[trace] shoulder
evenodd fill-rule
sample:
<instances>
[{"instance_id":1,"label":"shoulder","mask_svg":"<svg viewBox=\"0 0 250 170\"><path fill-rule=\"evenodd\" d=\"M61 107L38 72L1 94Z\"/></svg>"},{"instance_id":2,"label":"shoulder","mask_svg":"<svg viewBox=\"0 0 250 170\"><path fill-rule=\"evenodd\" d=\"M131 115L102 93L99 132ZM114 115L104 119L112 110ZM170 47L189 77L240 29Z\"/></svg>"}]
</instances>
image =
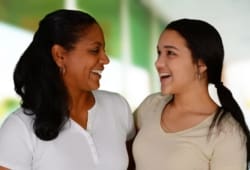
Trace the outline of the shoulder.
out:
<instances>
[{"instance_id":1,"label":"shoulder","mask_svg":"<svg viewBox=\"0 0 250 170\"><path fill-rule=\"evenodd\" d=\"M172 95L163 95L159 92L155 93L154 93L147 96L137 108L134 112L135 123L137 128L139 129L145 121L151 120L152 116L156 114L154 113L161 113L162 110L165 105L172 99Z\"/></svg>"},{"instance_id":2,"label":"shoulder","mask_svg":"<svg viewBox=\"0 0 250 170\"><path fill-rule=\"evenodd\" d=\"M95 90L97 91L93 91L93 93L95 97L96 103L96 107L100 108L98 109L103 109L108 112L111 113L116 113L117 115L117 112L121 114L124 114L124 112L128 112L127 113L131 112L131 109L129 104L125 98L121 95L119 93L106 91L104 90Z\"/></svg>"},{"instance_id":3,"label":"shoulder","mask_svg":"<svg viewBox=\"0 0 250 170\"><path fill-rule=\"evenodd\" d=\"M29 137L34 136L33 127L33 120L32 116L29 116L25 114L23 109L21 108L19 108L8 116L2 124L0 128L0 134L1 138L2 136L6 137L6 139L11 136L13 136L13 138L17 138L21 136L19 135L14 135L17 134L22 134L22 137Z\"/></svg>"},{"instance_id":4,"label":"shoulder","mask_svg":"<svg viewBox=\"0 0 250 170\"><path fill-rule=\"evenodd\" d=\"M12 140L20 143L22 141L19 139L23 139L28 140L32 138L33 138L34 134L33 129L33 121L32 116L27 116L29 115L24 114L24 110L21 108L19 108L8 116L3 123L0 128L0 138L3 138L0 140L1 142L5 141L9 141Z\"/></svg>"},{"instance_id":5,"label":"shoulder","mask_svg":"<svg viewBox=\"0 0 250 170\"><path fill-rule=\"evenodd\" d=\"M96 90L94 91L93 92L93 93L95 97L98 101L99 103L99 101L103 103L103 102L107 104L113 104L113 105L118 103L127 104L127 100L120 94L115 92L113 92L102 90Z\"/></svg>"},{"instance_id":6,"label":"shoulder","mask_svg":"<svg viewBox=\"0 0 250 170\"><path fill-rule=\"evenodd\" d=\"M232 113L228 113L222 118L221 122L217 125L217 132L219 132L220 136L224 137L223 138L227 137L228 138L232 138L230 139L236 140L237 137L240 141L245 141L245 136L243 130L240 125L231 114Z\"/></svg>"},{"instance_id":7,"label":"shoulder","mask_svg":"<svg viewBox=\"0 0 250 170\"><path fill-rule=\"evenodd\" d=\"M247 143L246 138L239 124L233 117L230 113L228 113L220 120L222 121L218 124L214 130L216 130L210 142L212 145L212 152L211 163L212 167L216 167L219 169L228 169L228 167L232 167L229 169L246 169L246 158L247 154L246 141ZM221 160L228 160L227 164ZM229 152L234 154L228 154Z\"/></svg>"},{"instance_id":8,"label":"shoulder","mask_svg":"<svg viewBox=\"0 0 250 170\"><path fill-rule=\"evenodd\" d=\"M92 92L95 94L93 95L100 97L108 97L112 98L115 97L113 98L118 97L122 96L118 93L104 90L96 90Z\"/></svg>"},{"instance_id":9,"label":"shoulder","mask_svg":"<svg viewBox=\"0 0 250 170\"><path fill-rule=\"evenodd\" d=\"M172 95L163 95L159 92L155 93L153 93L147 96L142 102L139 106L138 109L141 109L151 107L152 109L152 106L155 107L159 106L157 105L162 105L164 102L164 104L169 102L172 98Z\"/></svg>"},{"instance_id":10,"label":"shoulder","mask_svg":"<svg viewBox=\"0 0 250 170\"><path fill-rule=\"evenodd\" d=\"M33 128L32 121L33 123L31 116L25 115L23 109L20 108L14 112L9 115L5 120L0 128L0 156L1 161L5 162L11 169L30 169L28 168L32 159L32 155L34 148L34 142L35 136L33 132ZM23 158L21 159L15 159L14 158ZM8 159L12 158L14 159Z\"/></svg>"},{"instance_id":11,"label":"shoulder","mask_svg":"<svg viewBox=\"0 0 250 170\"><path fill-rule=\"evenodd\" d=\"M98 108L102 110L102 112L106 112L106 114L102 114L108 119L112 121L111 122L116 124L118 128L116 130L120 129L120 132L126 132L127 138L130 139L134 134L134 124L130 106L125 98L120 94L119 93L102 90L95 90L97 91L93 91L93 93L97 101ZM106 116L109 115L111 116Z\"/></svg>"},{"instance_id":12,"label":"shoulder","mask_svg":"<svg viewBox=\"0 0 250 170\"><path fill-rule=\"evenodd\" d=\"M231 114L232 113L228 113L222 120L221 125L219 126L222 131L222 132L226 133L227 132L236 132L234 131L241 132L242 130L242 129L240 125Z\"/></svg>"},{"instance_id":13,"label":"shoulder","mask_svg":"<svg viewBox=\"0 0 250 170\"><path fill-rule=\"evenodd\" d=\"M33 121L32 116L29 116L24 113L26 111L22 108L18 108L18 109L9 115L5 120L2 125L3 126L7 126L11 125L12 127L19 126L26 126L24 127L29 128L33 126Z\"/></svg>"}]
</instances>

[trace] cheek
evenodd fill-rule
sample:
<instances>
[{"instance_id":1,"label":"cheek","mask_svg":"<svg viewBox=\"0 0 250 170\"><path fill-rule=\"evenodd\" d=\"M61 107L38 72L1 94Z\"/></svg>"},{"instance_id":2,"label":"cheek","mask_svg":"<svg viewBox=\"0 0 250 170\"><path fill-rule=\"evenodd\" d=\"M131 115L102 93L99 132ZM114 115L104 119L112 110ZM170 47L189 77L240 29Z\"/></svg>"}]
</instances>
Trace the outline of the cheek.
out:
<instances>
[{"instance_id":1,"label":"cheek","mask_svg":"<svg viewBox=\"0 0 250 170\"><path fill-rule=\"evenodd\" d=\"M67 66L66 70L66 74L67 78L71 80L72 81L82 81L82 80L85 76L86 78L84 70L85 68L84 64L81 64L80 62L78 63L74 63L73 65L73 63Z\"/></svg>"},{"instance_id":2,"label":"cheek","mask_svg":"<svg viewBox=\"0 0 250 170\"><path fill-rule=\"evenodd\" d=\"M82 67L80 63L76 62L71 62L73 63L69 63L67 66L67 68L69 72L73 72L73 73L78 71L78 69L79 71L81 67Z\"/></svg>"},{"instance_id":3,"label":"cheek","mask_svg":"<svg viewBox=\"0 0 250 170\"><path fill-rule=\"evenodd\" d=\"M189 67L184 65L185 66L179 67L182 69L178 69L180 70L176 72L177 74L175 77L179 79L179 81L189 83L192 81L194 81L196 73L193 67Z\"/></svg>"},{"instance_id":4,"label":"cheek","mask_svg":"<svg viewBox=\"0 0 250 170\"><path fill-rule=\"evenodd\" d=\"M74 73L75 75L75 73L82 72L82 70L86 67L87 63L86 65L86 60L83 59L83 58L75 56L72 56L74 57L70 57L72 58L66 62L66 66L68 70L70 73Z\"/></svg>"}]
</instances>

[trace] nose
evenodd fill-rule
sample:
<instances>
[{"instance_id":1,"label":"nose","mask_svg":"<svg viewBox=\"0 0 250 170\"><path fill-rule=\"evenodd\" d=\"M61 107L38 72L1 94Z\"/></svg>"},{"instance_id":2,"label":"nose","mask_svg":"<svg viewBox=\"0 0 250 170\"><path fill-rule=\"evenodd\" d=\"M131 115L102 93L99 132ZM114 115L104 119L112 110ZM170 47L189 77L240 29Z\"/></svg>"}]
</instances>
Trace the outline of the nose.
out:
<instances>
[{"instance_id":1,"label":"nose","mask_svg":"<svg viewBox=\"0 0 250 170\"><path fill-rule=\"evenodd\" d=\"M159 56L158 57L155 62L155 66L157 70L163 67L164 67L163 57Z\"/></svg>"},{"instance_id":2,"label":"nose","mask_svg":"<svg viewBox=\"0 0 250 170\"><path fill-rule=\"evenodd\" d=\"M101 61L100 59L101 63L105 64L109 64L110 60L106 53L105 54L105 51L101 57Z\"/></svg>"}]
</instances>

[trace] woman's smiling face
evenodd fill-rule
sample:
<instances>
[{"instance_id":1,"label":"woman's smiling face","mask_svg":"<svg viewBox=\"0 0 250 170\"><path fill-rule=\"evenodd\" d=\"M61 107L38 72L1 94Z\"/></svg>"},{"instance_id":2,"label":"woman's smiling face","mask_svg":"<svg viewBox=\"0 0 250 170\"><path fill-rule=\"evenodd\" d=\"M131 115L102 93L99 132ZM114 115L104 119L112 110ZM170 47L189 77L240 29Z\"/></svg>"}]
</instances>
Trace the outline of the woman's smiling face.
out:
<instances>
[{"instance_id":1,"label":"woman's smiling face","mask_svg":"<svg viewBox=\"0 0 250 170\"><path fill-rule=\"evenodd\" d=\"M157 49L158 53L158 57L155 63L156 68L159 74L160 79L161 83L161 92L164 94L177 94L187 90L192 87L193 82L197 79L197 64L194 63L191 52L187 46L184 38L177 32L173 30L165 30L161 35L159 39Z\"/></svg>"},{"instance_id":2,"label":"woman's smiling face","mask_svg":"<svg viewBox=\"0 0 250 170\"><path fill-rule=\"evenodd\" d=\"M64 60L65 74L63 74L63 78L66 86L70 91L89 91L97 89L100 85L99 82L101 77L101 73L104 69L104 65L109 64L109 59L105 52L105 45L104 36L102 31L99 25L93 23L88 29L84 31L83 35L75 45L73 49L65 52Z\"/></svg>"}]
</instances>

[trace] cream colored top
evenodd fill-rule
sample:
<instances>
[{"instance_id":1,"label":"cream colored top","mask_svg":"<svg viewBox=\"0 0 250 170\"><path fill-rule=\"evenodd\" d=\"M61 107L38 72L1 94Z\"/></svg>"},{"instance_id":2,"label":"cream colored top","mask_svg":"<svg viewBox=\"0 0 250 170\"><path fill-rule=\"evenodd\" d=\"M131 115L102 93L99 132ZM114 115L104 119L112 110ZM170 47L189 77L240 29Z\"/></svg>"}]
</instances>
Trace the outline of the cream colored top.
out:
<instances>
[{"instance_id":1,"label":"cream colored top","mask_svg":"<svg viewBox=\"0 0 250 170\"><path fill-rule=\"evenodd\" d=\"M136 123L139 129L138 133L133 144L133 150L136 166L136 170L246 170L246 151L245 138L236 121L230 116L226 116L219 128L214 128L209 139L208 136L208 130L214 115L210 116L199 124L189 129L188 129L174 133L166 133L161 127L160 123L162 110L169 101L172 96L163 96L159 93L153 94L146 98L135 113Z\"/></svg>"}]
</instances>

